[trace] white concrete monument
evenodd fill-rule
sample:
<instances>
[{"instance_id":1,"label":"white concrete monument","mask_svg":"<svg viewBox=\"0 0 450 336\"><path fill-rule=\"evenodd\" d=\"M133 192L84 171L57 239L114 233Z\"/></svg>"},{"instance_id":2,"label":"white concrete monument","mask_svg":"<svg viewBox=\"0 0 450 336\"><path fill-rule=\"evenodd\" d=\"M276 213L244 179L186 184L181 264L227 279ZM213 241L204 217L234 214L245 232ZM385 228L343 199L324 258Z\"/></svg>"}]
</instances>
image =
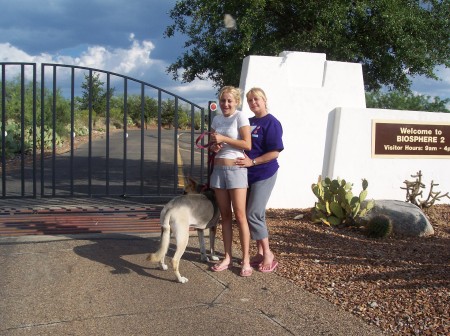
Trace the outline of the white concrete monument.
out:
<instances>
[{"instance_id":1,"label":"white concrete monument","mask_svg":"<svg viewBox=\"0 0 450 336\"><path fill-rule=\"evenodd\" d=\"M434 190L446 192L450 190L450 134L446 135L445 131L450 130L450 114L410 111L397 111L366 108L362 69L361 64L330 61L326 61L326 55L310 53L284 51L278 57L258 56L250 56L244 59L241 75L240 88L245 93L253 87L260 87L267 93L269 111L281 121L284 131L283 139L285 147L279 158L280 168L276 185L267 208L305 208L313 206L316 199L311 190L311 184L316 182L319 176L334 178L340 177L352 182L354 194L361 191L361 181L364 177L369 181L368 198L405 200L406 192L402 189L404 180L413 180L410 176L421 170L428 191L430 180L440 184ZM443 130L439 127L434 131L433 125L442 125L444 131L436 143L421 143L405 137L409 135L401 132L433 132L433 137ZM388 128L389 138L379 133L376 138L372 127L382 121L392 127ZM377 141L381 143L381 148L387 148L382 155L374 155L372 145ZM420 148L423 144L422 152L412 150L405 153L407 146ZM435 156L425 151L425 146L436 148ZM252 114L244 99L243 109L250 117ZM389 150L390 146L404 146L401 151ZM442 203L450 203L450 199L444 199Z\"/></svg>"}]
</instances>

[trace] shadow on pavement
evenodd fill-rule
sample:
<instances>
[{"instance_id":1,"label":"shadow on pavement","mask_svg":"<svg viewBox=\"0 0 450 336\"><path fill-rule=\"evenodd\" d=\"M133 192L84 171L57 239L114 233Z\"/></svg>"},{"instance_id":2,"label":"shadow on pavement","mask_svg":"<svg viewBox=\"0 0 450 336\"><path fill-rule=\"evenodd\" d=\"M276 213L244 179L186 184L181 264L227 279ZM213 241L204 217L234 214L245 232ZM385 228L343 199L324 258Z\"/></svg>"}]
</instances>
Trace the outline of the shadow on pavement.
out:
<instances>
[{"instance_id":1,"label":"shadow on pavement","mask_svg":"<svg viewBox=\"0 0 450 336\"><path fill-rule=\"evenodd\" d=\"M168 280L166 278L158 277L148 272L150 270L160 270L158 263L152 263L146 260L148 254L156 251L159 246L159 238L146 238L123 234L110 234L112 235L103 234L100 239L88 239L92 243L74 247L75 254L92 261L102 264L111 268L110 273L115 275L126 274L133 272L146 277L151 277L164 280ZM197 246L193 248L188 246L182 258L184 261L196 262L200 262L200 252ZM176 248L175 244L170 244L166 259L166 263L170 266L168 272L173 272L170 262ZM142 255L142 259L139 263L126 260L129 255ZM197 240L196 236L189 239ZM176 282L175 277L172 281Z\"/></svg>"}]
</instances>

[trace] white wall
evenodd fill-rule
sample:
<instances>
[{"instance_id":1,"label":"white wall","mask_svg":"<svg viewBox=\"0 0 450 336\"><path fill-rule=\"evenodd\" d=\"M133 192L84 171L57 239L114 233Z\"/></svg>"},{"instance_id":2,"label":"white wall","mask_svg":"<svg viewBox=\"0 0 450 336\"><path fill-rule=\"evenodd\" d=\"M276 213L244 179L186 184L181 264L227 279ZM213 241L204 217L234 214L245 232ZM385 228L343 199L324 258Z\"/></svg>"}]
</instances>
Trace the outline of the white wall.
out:
<instances>
[{"instance_id":1,"label":"white wall","mask_svg":"<svg viewBox=\"0 0 450 336\"><path fill-rule=\"evenodd\" d=\"M266 93L268 97L269 112L278 118L283 126L284 132L283 139L285 147L279 158L280 167L277 183L268 204L268 208L303 208L313 206L316 199L311 190L311 184L317 181L318 176L330 174L333 179L338 176L354 183L354 191L359 192L361 178L367 178L369 182L369 197L404 200L405 192L399 189L410 175L421 169L424 175L441 184L435 190L450 191L449 177L440 176L450 171L450 160L446 159L420 160L416 159L409 164L410 160L400 159L371 159L371 119L401 118L411 120L431 118L441 116L443 120L450 121L450 115L444 114L417 112L377 110L366 109L362 69L360 64L328 61L325 54L318 54L298 52L282 52L279 57L259 56L250 56L244 59L241 75L240 86L244 93L253 87L261 87ZM377 172L375 167L389 167L389 171ZM244 100L243 111L252 114Z\"/></svg>"},{"instance_id":2,"label":"white wall","mask_svg":"<svg viewBox=\"0 0 450 336\"><path fill-rule=\"evenodd\" d=\"M329 115L334 115L335 122L339 123L339 127L335 127L336 133L330 137L335 139L333 146L328 153L331 164L323 169L323 176L343 177L354 183L354 190L358 192L361 190L361 178L367 178L369 185L369 197L376 199L390 199L405 200L407 192L399 187L405 187L404 180L415 181L410 175L415 175L420 169L422 173L425 190L422 196L427 197L431 181L440 185L435 187L433 191L450 192L450 155L446 158L411 158L398 156L394 158L371 158L371 151L372 120L385 120L395 122L406 121L422 122L428 124L450 123L450 114L429 112L374 109L337 108ZM438 203L450 203L450 199L444 198Z\"/></svg>"}]
</instances>

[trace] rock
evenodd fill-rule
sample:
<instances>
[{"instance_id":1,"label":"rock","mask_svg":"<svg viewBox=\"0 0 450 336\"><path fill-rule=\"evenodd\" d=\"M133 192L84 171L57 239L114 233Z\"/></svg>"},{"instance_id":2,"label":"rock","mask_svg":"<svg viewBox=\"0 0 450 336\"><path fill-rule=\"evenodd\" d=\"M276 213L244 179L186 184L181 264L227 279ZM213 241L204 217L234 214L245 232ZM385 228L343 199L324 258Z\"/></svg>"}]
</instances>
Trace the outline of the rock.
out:
<instances>
[{"instance_id":1,"label":"rock","mask_svg":"<svg viewBox=\"0 0 450 336\"><path fill-rule=\"evenodd\" d=\"M368 305L372 308L377 308L378 306L378 305L376 301L371 301L373 302L369 302Z\"/></svg>"},{"instance_id":2,"label":"rock","mask_svg":"<svg viewBox=\"0 0 450 336\"><path fill-rule=\"evenodd\" d=\"M402 201L394 200L375 200L375 204L370 212L362 218L365 222L377 215L385 215L392 221L393 227L393 234L422 237L429 236L434 234L434 230L426 216L420 208L413 204Z\"/></svg>"}]
</instances>

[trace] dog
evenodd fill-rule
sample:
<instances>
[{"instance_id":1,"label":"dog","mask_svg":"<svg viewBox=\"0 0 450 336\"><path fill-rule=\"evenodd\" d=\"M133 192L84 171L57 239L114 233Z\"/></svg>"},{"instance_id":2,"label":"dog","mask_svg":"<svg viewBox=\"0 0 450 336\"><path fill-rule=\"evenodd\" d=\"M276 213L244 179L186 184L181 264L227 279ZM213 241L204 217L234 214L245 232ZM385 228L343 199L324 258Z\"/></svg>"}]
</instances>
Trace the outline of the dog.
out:
<instances>
[{"instance_id":1,"label":"dog","mask_svg":"<svg viewBox=\"0 0 450 336\"><path fill-rule=\"evenodd\" d=\"M161 231L161 239L158 251L149 255L146 259L152 262L159 262L161 269L165 270L169 269L164 260L168 250L172 230L176 241L176 250L172 260L172 267L179 283L186 283L189 279L180 275L179 268L179 262L186 249L189 238L189 228L192 227L196 228L198 234L201 256L201 260L207 262L211 260L215 261L219 260L214 251L216 228L218 224L220 213L215 198L213 189L202 190L202 186L198 185L194 180L190 179L186 182L185 194L174 198L165 205L160 215ZM204 229L210 229L210 259L207 256L205 247L204 234Z\"/></svg>"}]
</instances>

